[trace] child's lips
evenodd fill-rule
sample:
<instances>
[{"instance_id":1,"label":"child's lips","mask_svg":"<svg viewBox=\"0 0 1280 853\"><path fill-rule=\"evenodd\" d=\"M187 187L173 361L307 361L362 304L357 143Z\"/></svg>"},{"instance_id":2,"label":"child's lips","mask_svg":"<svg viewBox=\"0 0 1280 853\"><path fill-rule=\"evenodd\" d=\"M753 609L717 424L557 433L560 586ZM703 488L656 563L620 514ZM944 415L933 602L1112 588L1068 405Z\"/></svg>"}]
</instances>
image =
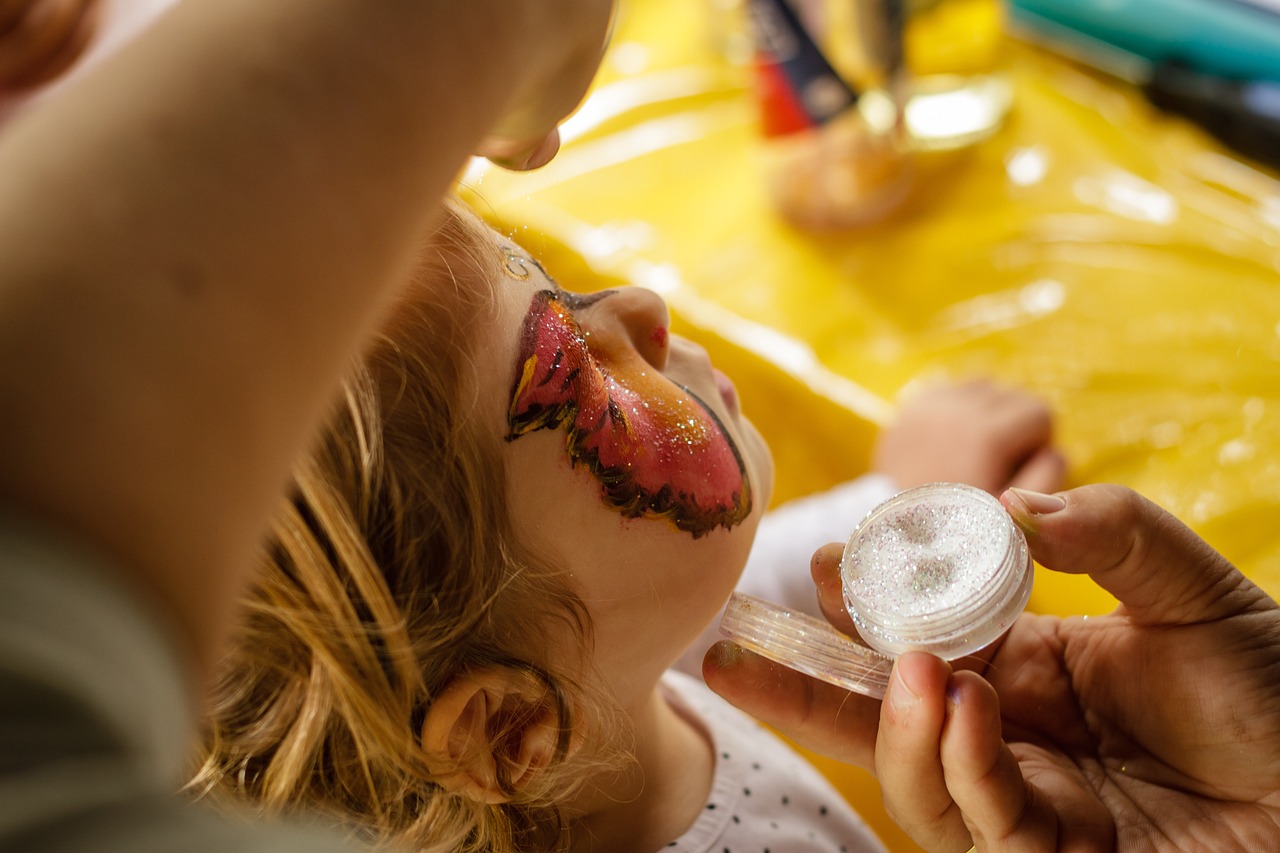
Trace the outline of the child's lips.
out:
<instances>
[{"instance_id":1,"label":"child's lips","mask_svg":"<svg viewBox=\"0 0 1280 853\"><path fill-rule=\"evenodd\" d=\"M718 391L730 414L736 417L739 413L739 403L736 388L728 376L718 369L712 367L712 371Z\"/></svg>"}]
</instances>

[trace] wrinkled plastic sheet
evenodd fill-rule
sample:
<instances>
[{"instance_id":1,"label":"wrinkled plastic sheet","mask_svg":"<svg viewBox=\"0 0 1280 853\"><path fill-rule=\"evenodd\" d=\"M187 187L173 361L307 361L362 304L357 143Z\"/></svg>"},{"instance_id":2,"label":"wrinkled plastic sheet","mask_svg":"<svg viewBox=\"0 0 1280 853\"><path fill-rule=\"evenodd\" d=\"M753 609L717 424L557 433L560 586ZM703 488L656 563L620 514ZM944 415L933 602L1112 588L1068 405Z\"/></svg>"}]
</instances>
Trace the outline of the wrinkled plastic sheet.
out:
<instances>
[{"instance_id":1,"label":"wrinkled plastic sheet","mask_svg":"<svg viewBox=\"0 0 1280 853\"><path fill-rule=\"evenodd\" d=\"M463 177L469 198L540 257L567 286L590 289L625 281L656 289L669 301L676 331L701 341L738 385L743 406L771 443L778 466L775 502L816 491L864 471L877 426L892 417L896 398L918 382L982 375L1028 388L1048 400L1057 412L1057 437L1071 464L1071 485L1105 480L1130 486L1171 510L1273 595L1280 589L1280 185L1271 174L1232 155L1198 128L1153 109L1129 85L1001 34L998 6L968 1L966 16L913 24L909 54L918 70L994 74L1012 86L1012 109L993 136L956 150L922 153L915 162L914 192L900 211L875 226L834 234L806 234L778 219L764 192L758 124L748 71L710 28L709 4L683 0L624 3L602 76L587 103L568 124L563 154L546 170L516 177L478 164ZM1038 572L1030 609L1058 614L1107 612L1114 603L1084 578Z\"/></svg>"}]
</instances>

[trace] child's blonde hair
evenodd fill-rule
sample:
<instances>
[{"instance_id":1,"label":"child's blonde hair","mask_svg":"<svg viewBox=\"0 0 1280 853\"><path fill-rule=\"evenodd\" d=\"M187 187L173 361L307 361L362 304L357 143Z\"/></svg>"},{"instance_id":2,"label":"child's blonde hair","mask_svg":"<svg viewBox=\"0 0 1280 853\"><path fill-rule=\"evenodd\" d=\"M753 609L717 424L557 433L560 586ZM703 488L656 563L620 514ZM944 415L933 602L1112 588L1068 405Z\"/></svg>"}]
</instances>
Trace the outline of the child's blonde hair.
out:
<instances>
[{"instance_id":1,"label":"child's blonde hair","mask_svg":"<svg viewBox=\"0 0 1280 853\"><path fill-rule=\"evenodd\" d=\"M190 787L200 793L245 795L265 811L318 810L423 850L555 849L563 845L565 818L558 807L584 776L569 740L609 718L606 701L588 695L578 660L558 664L546 638L558 622L587 644L591 632L586 611L557 571L516 542L506 510L500 434L477 423L472 365L473 323L486 310L501 261L492 238L471 211L450 203L409 290L380 337L344 385L341 404L312 452L296 466L289 497L276 515L246 618L216 683L202 764ZM507 667L539 683L540 707L512 708L487 730L507 803L481 804L440 785L420 742L424 716L434 697L460 672L489 666ZM549 708L559 722L559 740L550 766L530 785L514 786L502 759L517 749L506 745L530 716L546 715Z\"/></svg>"}]
</instances>

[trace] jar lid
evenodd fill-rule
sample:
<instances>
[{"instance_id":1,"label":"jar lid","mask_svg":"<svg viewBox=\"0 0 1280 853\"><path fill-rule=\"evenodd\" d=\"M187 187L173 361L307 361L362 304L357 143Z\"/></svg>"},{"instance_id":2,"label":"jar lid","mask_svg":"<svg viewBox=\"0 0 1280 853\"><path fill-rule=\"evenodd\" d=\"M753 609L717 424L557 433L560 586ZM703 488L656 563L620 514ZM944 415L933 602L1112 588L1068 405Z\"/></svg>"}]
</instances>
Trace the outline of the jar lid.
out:
<instances>
[{"instance_id":1,"label":"jar lid","mask_svg":"<svg viewBox=\"0 0 1280 853\"><path fill-rule=\"evenodd\" d=\"M839 632L823 620L741 593L731 594L719 631L743 647L768 659L845 689L878 699L884 696L893 662L892 658L863 645L854 639Z\"/></svg>"}]
</instances>

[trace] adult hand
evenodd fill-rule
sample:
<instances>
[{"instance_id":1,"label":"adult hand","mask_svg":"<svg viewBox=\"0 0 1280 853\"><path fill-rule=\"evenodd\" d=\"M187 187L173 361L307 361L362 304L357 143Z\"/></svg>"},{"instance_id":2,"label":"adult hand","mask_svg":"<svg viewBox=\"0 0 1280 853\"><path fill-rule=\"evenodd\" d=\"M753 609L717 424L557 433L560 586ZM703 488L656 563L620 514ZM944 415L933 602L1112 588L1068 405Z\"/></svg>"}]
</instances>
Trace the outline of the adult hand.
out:
<instances>
[{"instance_id":1,"label":"adult hand","mask_svg":"<svg viewBox=\"0 0 1280 853\"><path fill-rule=\"evenodd\" d=\"M996 495L1011 486L1040 491L1053 491L1061 486L1066 463L1052 443L1054 424L1047 404L1028 393L982 380L927 387L904 399L896 420L882 432L873 451L872 469L887 475L902 489L930 482L943 481L968 483Z\"/></svg>"},{"instance_id":2,"label":"adult hand","mask_svg":"<svg viewBox=\"0 0 1280 853\"><path fill-rule=\"evenodd\" d=\"M540 14L555 27L564 48L549 55L550 65L539 73L525 73L513 82L511 105L507 114L482 143L477 153L505 168L522 171L538 168L549 162L559 150L560 136L556 127L581 101L594 76L607 43L616 9L616 0L560 0L558 15L544 9Z\"/></svg>"},{"instance_id":3,"label":"adult hand","mask_svg":"<svg viewBox=\"0 0 1280 853\"><path fill-rule=\"evenodd\" d=\"M1125 488L1090 485L1055 497L1009 491L1001 500L1027 534L1035 559L1048 568L1090 575L1122 603L1107 617L1070 618L1024 615L999 644L955 667L918 652L899 658L884 705L784 669L726 643L711 649L703 666L708 684L727 698L814 750L870 768L878 775L888 811L923 847L945 853L975 845L979 851L1128 850L1166 851L1280 849L1280 611L1275 602L1172 516ZM836 612L835 553L826 548L814 556L814 572L827 613Z\"/></svg>"}]
</instances>

